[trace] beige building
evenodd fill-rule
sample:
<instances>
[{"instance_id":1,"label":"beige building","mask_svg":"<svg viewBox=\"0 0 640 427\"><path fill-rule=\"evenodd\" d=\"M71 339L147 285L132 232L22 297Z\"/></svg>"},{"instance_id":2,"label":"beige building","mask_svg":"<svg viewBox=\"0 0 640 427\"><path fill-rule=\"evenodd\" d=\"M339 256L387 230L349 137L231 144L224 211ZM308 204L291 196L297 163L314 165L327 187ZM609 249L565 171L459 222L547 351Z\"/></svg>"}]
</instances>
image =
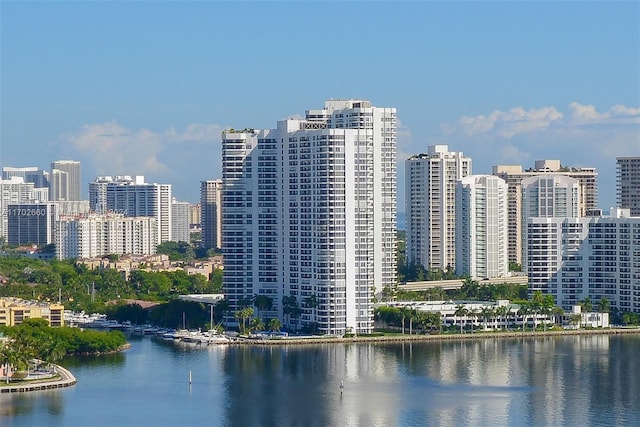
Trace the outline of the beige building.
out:
<instances>
[{"instance_id":1,"label":"beige building","mask_svg":"<svg viewBox=\"0 0 640 427\"><path fill-rule=\"evenodd\" d=\"M47 320L50 326L55 327L59 327L64 326L64 306L59 304L50 304L10 297L2 297L0 300L0 325L7 326L15 326L20 324L27 319L41 318Z\"/></svg>"},{"instance_id":2,"label":"beige building","mask_svg":"<svg viewBox=\"0 0 640 427\"><path fill-rule=\"evenodd\" d=\"M498 165L492 167L492 174L506 180L508 187L508 221L509 227L508 232L509 262L522 263L522 184L522 179L547 174L564 175L578 180L580 184L579 195L580 201L579 216L584 217L588 212L597 209L598 199L597 173L595 168L577 168L563 167L559 160L536 160L533 168L523 170L522 165Z\"/></svg>"}]
</instances>

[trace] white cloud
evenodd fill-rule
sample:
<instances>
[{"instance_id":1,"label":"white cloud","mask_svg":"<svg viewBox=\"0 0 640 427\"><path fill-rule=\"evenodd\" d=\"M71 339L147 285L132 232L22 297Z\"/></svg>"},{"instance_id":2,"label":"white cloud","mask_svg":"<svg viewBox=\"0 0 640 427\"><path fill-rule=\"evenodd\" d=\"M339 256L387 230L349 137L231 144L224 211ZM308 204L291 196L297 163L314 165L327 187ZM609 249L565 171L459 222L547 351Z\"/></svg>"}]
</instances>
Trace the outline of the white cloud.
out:
<instances>
[{"instance_id":1,"label":"white cloud","mask_svg":"<svg viewBox=\"0 0 640 427\"><path fill-rule=\"evenodd\" d=\"M563 118L563 114L554 107L545 107L538 109L531 109L527 111L522 107L517 107L505 112L497 110L487 115L470 116L464 116L458 120L457 125L446 124L440 127L450 134L458 130L469 136L475 136L485 134L495 134L503 138L509 139L518 134L525 133L547 128L555 122Z\"/></svg>"}]
</instances>

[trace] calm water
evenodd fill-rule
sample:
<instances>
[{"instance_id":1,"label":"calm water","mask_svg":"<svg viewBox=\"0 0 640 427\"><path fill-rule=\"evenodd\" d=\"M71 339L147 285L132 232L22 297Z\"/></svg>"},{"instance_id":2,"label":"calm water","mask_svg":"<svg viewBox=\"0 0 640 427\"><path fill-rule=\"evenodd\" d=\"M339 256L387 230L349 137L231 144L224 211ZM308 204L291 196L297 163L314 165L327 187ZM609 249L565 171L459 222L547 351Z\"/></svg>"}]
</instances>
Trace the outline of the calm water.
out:
<instances>
[{"instance_id":1,"label":"calm water","mask_svg":"<svg viewBox=\"0 0 640 427\"><path fill-rule=\"evenodd\" d=\"M201 347L174 344L147 337L131 338L132 348L123 354L64 361L78 379L78 385L66 389L0 396L0 426L262 426L410 426L421 425L464 426L503 425L576 426L637 425L640 421L640 336L577 337L392 344L347 344L277 347ZM192 374L192 385L188 384L189 370Z\"/></svg>"}]
</instances>

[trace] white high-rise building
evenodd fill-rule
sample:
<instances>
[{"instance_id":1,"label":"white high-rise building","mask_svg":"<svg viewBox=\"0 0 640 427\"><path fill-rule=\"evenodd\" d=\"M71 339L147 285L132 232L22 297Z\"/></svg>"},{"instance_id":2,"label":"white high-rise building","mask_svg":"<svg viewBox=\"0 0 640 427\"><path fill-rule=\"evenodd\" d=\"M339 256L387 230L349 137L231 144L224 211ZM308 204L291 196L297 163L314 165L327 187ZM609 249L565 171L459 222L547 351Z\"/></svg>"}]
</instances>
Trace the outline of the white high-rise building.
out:
<instances>
[{"instance_id":1,"label":"white high-rise building","mask_svg":"<svg viewBox=\"0 0 640 427\"><path fill-rule=\"evenodd\" d=\"M562 166L560 160L548 160L535 160L534 167L524 170L521 165L498 165L492 167L492 174L498 176L506 181L509 187L508 198L509 232L509 258L510 262L522 264L522 223L523 215L521 211L522 203L522 181L527 178L543 175L564 175L578 180L580 184L580 217L598 208L598 187L597 182L598 174L595 168L589 167L570 167Z\"/></svg>"},{"instance_id":2,"label":"white high-rise building","mask_svg":"<svg viewBox=\"0 0 640 427\"><path fill-rule=\"evenodd\" d=\"M640 265L637 261L640 253L640 217L631 217L628 209L613 208L609 217L533 217L526 219L527 237L525 244L527 255L526 269L529 280L529 292L539 291L555 298L556 304L568 311L582 299L589 297L596 307L601 298L605 298L611 303L611 307L624 312L640 313Z\"/></svg>"},{"instance_id":3,"label":"white high-rise building","mask_svg":"<svg viewBox=\"0 0 640 427\"><path fill-rule=\"evenodd\" d=\"M18 176L13 176L8 179L4 179L0 180L0 237L4 238L5 242L8 241L8 206L11 204L17 204L29 201L34 200L34 184L25 182L23 178Z\"/></svg>"},{"instance_id":4,"label":"white high-rise building","mask_svg":"<svg viewBox=\"0 0 640 427\"><path fill-rule=\"evenodd\" d=\"M50 201L56 201L60 200L69 201L74 201L81 200L81 169L80 162L71 160L59 160L51 162L50 185Z\"/></svg>"},{"instance_id":5,"label":"white high-rise building","mask_svg":"<svg viewBox=\"0 0 640 427\"><path fill-rule=\"evenodd\" d=\"M378 108L362 100L330 100L322 110L307 110L305 119L289 119L278 122L276 129L259 130L225 131L222 138L223 171L223 216L224 292L233 313L244 299L260 294L272 299L273 307L271 313L258 313L262 317L280 317L292 330L307 326L326 334L365 333L373 330L373 299L375 294L396 283L396 112L394 108Z\"/></svg>"},{"instance_id":6,"label":"white high-rise building","mask_svg":"<svg viewBox=\"0 0 640 427\"><path fill-rule=\"evenodd\" d=\"M200 190L200 216L201 238L201 246L204 248L222 248L222 189L222 180L209 180L205 181L201 181Z\"/></svg>"},{"instance_id":7,"label":"white high-rise building","mask_svg":"<svg viewBox=\"0 0 640 427\"><path fill-rule=\"evenodd\" d=\"M156 218L158 225L158 244L171 240L172 220L171 212L172 188L170 184L144 183L144 176L116 176L113 181L106 184L106 210L132 217L147 216Z\"/></svg>"},{"instance_id":8,"label":"white high-rise building","mask_svg":"<svg viewBox=\"0 0 640 427\"><path fill-rule=\"evenodd\" d=\"M190 206L188 202L181 202L173 198L171 210L172 220L172 226L171 239L175 242L183 242L190 243Z\"/></svg>"},{"instance_id":9,"label":"white high-rise building","mask_svg":"<svg viewBox=\"0 0 640 427\"><path fill-rule=\"evenodd\" d=\"M90 258L112 254L150 255L156 253L157 239L157 219L150 217L126 217L121 214L110 213L106 214L92 214L70 217L62 217L56 222L55 239L57 259L80 258Z\"/></svg>"},{"instance_id":10,"label":"white high-rise building","mask_svg":"<svg viewBox=\"0 0 640 427\"><path fill-rule=\"evenodd\" d=\"M617 169L617 206L630 209L631 216L640 216L640 157L618 157L616 165Z\"/></svg>"},{"instance_id":11,"label":"white high-rise building","mask_svg":"<svg viewBox=\"0 0 640 427\"><path fill-rule=\"evenodd\" d=\"M455 253L456 243L455 239L456 227L456 181L472 174L472 160L463 156L463 152L449 152L447 145L428 146L428 153L415 155L406 160L405 173L405 207L407 235L406 254L408 263L420 265L429 270L446 270L455 269L456 257Z\"/></svg>"},{"instance_id":12,"label":"white high-rise building","mask_svg":"<svg viewBox=\"0 0 640 427\"><path fill-rule=\"evenodd\" d=\"M107 185L114 182L113 177L109 176L98 176L94 181L90 182L88 187L89 193L89 201L91 210L97 213L107 213Z\"/></svg>"},{"instance_id":13,"label":"white high-rise building","mask_svg":"<svg viewBox=\"0 0 640 427\"><path fill-rule=\"evenodd\" d=\"M456 197L456 275L467 275L473 280L489 278L505 277L509 274L508 251L507 183L502 179L491 175L472 175L463 178L457 183Z\"/></svg>"}]
</instances>

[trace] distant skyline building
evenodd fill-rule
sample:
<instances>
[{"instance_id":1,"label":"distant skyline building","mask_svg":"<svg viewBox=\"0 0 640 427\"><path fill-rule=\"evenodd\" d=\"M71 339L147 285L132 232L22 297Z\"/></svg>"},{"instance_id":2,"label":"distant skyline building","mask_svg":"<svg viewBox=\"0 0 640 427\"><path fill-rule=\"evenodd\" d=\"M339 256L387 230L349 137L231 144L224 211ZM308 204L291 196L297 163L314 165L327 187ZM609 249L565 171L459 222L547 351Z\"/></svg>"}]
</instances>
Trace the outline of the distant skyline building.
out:
<instances>
[{"instance_id":1,"label":"distant skyline building","mask_svg":"<svg viewBox=\"0 0 640 427\"><path fill-rule=\"evenodd\" d=\"M28 244L34 244L39 246L53 243L55 238L55 224L58 219L58 205L54 202L22 202L24 203L8 204L8 244L18 246Z\"/></svg>"},{"instance_id":2,"label":"distant skyline building","mask_svg":"<svg viewBox=\"0 0 640 427\"><path fill-rule=\"evenodd\" d=\"M71 160L58 160L51 162L50 183L50 200L53 201L63 200L68 201L74 201L81 200L81 169L80 162Z\"/></svg>"},{"instance_id":3,"label":"distant skyline building","mask_svg":"<svg viewBox=\"0 0 640 427\"><path fill-rule=\"evenodd\" d=\"M279 120L275 129L224 130L222 137L222 190L224 271L223 282L225 297L233 311L238 309L242 300L258 295L270 298L274 307L269 311L260 313L260 317L279 317L292 331L306 326L324 334L341 335L349 331L360 334L373 332L373 296L396 284L396 108L378 108L363 100L329 100L320 110L307 110L304 119ZM228 323L238 321L229 315Z\"/></svg>"},{"instance_id":4,"label":"distant skyline building","mask_svg":"<svg viewBox=\"0 0 640 427\"><path fill-rule=\"evenodd\" d=\"M107 213L107 184L115 182L112 176L99 176L94 179L96 180L90 182L88 186L89 200L91 210L97 213Z\"/></svg>"},{"instance_id":5,"label":"distant skyline building","mask_svg":"<svg viewBox=\"0 0 640 427\"><path fill-rule=\"evenodd\" d=\"M129 217L149 216L157 219L158 224L158 244L171 240L172 222L171 210L172 206L172 189L171 184L146 183L143 176L116 176L113 181L106 184L106 210Z\"/></svg>"},{"instance_id":6,"label":"distant skyline building","mask_svg":"<svg viewBox=\"0 0 640 427\"><path fill-rule=\"evenodd\" d=\"M201 246L208 249L215 248L222 248L222 180L209 180L200 182L200 217L201 239Z\"/></svg>"},{"instance_id":7,"label":"distant skyline building","mask_svg":"<svg viewBox=\"0 0 640 427\"><path fill-rule=\"evenodd\" d=\"M456 200L456 274L460 276L468 276L474 280L490 278L506 277L509 273L508 250L508 228L507 197L508 187L505 181L498 177L490 175L472 175L463 178L457 183Z\"/></svg>"},{"instance_id":8,"label":"distant skyline building","mask_svg":"<svg viewBox=\"0 0 640 427\"><path fill-rule=\"evenodd\" d=\"M623 208L629 208L631 216L640 216L640 157L618 157L616 163L616 171L617 175L616 186L617 206Z\"/></svg>"},{"instance_id":9,"label":"distant skyline building","mask_svg":"<svg viewBox=\"0 0 640 427\"><path fill-rule=\"evenodd\" d=\"M8 207L12 204L17 204L34 200L33 194L34 192L34 184L25 182L23 177L19 176L13 176L8 179L4 179L0 180L0 237L4 238L6 243L8 240Z\"/></svg>"},{"instance_id":10,"label":"distant skyline building","mask_svg":"<svg viewBox=\"0 0 640 427\"><path fill-rule=\"evenodd\" d=\"M498 176L506 181L508 186L509 244L509 261L518 264L523 264L522 253L522 233L523 225L522 220L523 216L521 211L522 203L522 180L530 177L550 174L567 176L576 179L580 182L580 208L579 215L584 216L598 208L598 174L595 168L587 167L578 168L562 166L560 160L535 160L534 167L523 171L522 165L497 165L492 167L492 174Z\"/></svg>"},{"instance_id":11,"label":"distant skyline building","mask_svg":"<svg viewBox=\"0 0 640 427\"><path fill-rule=\"evenodd\" d=\"M612 208L609 217L533 217L527 219L527 273L529 280L529 293L539 291L553 296L557 305L568 311L582 299L589 297L595 308L604 297L611 303L612 308L625 312L640 313L640 264L635 261L640 250L640 217L632 217L628 209Z\"/></svg>"},{"instance_id":12,"label":"distant skyline building","mask_svg":"<svg viewBox=\"0 0 640 427\"><path fill-rule=\"evenodd\" d=\"M2 169L2 180L8 180L12 177L22 177L25 183L33 183L35 188L49 188L49 172L42 170L37 167L14 167L4 166Z\"/></svg>"},{"instance_id":13,"label":"distant skyline building","mask_svg":"<svg viewBox=\"0 0 640 427\"><path fill-rule=\"evenodd\" d=\"M472 174L472 160L464 156L463 152L450 152L447 145L434 145L428 147L427 153L411 156L405 163L405 191L406 233L407 238L406 249L407 263L421 265L428 270L442 270L455 269L456 255L456 191L457 181Z\"/></svg>"},{"instance_id":14,"label":"distant skyline building","mask_svg":"<svg viewBox=\"0 0 640 427\"><path fill-rule=\"evenodd\" d=\"M172 217L172 225L171 240L175 242L183 242L190 243L190 206L188 202L181 202L173 198L172 201L171 213Z\"/></svg>"},{"instance_id":15,"label":"distant skyline building","mask_svg":"<svg viewBox=\"0 0 640 427\"><path fill-rule=\"evenodd\" d=\"M125 254L142 255L156 254L157 238L157 219L150 217L126 217L121 214L110 213L106 214L98 214L94 213L85 215L61 217L56 223L55 241L56 249L56 255L57 259L82 258L92 258L112 254L121 255Z\"/></svg>"}]
</instances>

